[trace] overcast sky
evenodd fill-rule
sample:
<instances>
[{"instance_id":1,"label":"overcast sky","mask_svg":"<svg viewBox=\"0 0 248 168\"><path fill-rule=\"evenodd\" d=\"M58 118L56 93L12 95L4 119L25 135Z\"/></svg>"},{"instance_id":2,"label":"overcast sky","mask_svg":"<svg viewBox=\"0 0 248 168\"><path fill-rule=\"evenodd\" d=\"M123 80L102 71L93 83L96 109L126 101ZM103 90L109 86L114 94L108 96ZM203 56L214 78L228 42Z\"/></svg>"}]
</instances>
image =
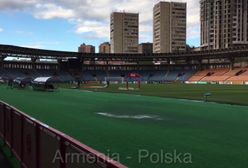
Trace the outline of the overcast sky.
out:
<instances>
[{"instance_id":1,"label":"overcast sky","mask_svg":"<svg viewBox=\"0 0 248 168\"><path fill-rule=\"evenodd\" d=\"M153 5L160 1L156 0L0 0L0 43L49 49L64 50L76 51L78 46L82 43L91 44L98 46L101 42L109 41L110 32L110 12L117 11L134 12L140 14L140 42L152 42L152 21ZM199 4L199 0L174 0L180 2L187 2L188 10L187 39L187 43L191 45L199 46L200 33Z\"/></svg>"}]
</instances>

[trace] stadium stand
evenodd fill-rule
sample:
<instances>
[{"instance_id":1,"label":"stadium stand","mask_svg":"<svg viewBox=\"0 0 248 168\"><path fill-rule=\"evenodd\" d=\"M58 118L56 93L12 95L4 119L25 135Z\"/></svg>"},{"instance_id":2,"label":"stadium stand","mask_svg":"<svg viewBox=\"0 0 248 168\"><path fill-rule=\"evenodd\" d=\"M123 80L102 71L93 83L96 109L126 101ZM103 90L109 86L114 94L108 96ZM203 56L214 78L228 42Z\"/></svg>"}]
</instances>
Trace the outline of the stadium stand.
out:
<instances>
[{"instance_id":1,"label":"stadium stand","mask_svg":"<svg viewBox=\"0 0 248 168\"><path fill-rule=\"evenodd\" d=\"M68 82L73 81L76 79L68 73L69 72L63 71L59 72L58 74L51 70L31 70L13 69L1 69L0 72L0 77L10 79L23 78L27 78L27 77L31 78L35 78L45 76L55 76L59 78L61 82Z\"/></svg>"},{"instance_id":2,"label":"stadium stand","mask_svg":"<svg viewBox=\"0 0 248 168\"><path fill-rule=\"evenodd\" d=\"M107 72L103 71L84 71L82 74L82 80L85 81L101 81L101 82L105 80L105 77L122 77L126 78L129 73L137 73L141 75L141 81L144 82L174 82L178 81L180 82L187 81L191 75L195 73L196 72L191 70L185 71L177 71L179 70L173 71L149 71L145 70L143 71L111 71Z\"/></svg>"},{"instance_id":3,"label":"stadium stand","mask_svg":"<svg viewBox=\"0 0 248 168\"><path fill-rule=\"evenodd\" d=\"M177 71L168 71L166 75L166 81L184 81L185 79L184 78L184 74L185 76L186 72L175 70Z\"/></svg>"},{"instance_id":4,"label":"stadium stand","mask_svg":"<svg viewBox=\"0 0 248 168\"><path fill-rule=\"evenodd\" d=\"M201 80L201 81L208 82L216 82L225 81L226 79L224 75L230 70L226 68L221 69L223 68L220 69L208 70L209 71L206 76L202 79Z\"/></svg>"},{"instance_id":5,"label":"stadium stand","mask_svg":"<svg viewBox=\"0 0 248 168\"><path fill-rule=\"evenodd\" d=\"M232 48L223 50L203 51L195 52L159 54L144 55L142 54L90 54L73 52L46 50L28 48L6 45L0 45L0 80L7 79L25 78L28 77L33 78L49 76L54 76L60 79L61 82L66 82L70 83L74 81L91 82L101 82L105 81L106 77L120 77L124 78L131 73L137 73L141 75L141 81L149 83L160 83L183 82L195 83L199 82L210 83L223 83L232 84L234 83L243 84L248 82L248 65L247 58L248 50L246 47ZM4 59L8 57L21 58L29 59L26 61L16 61L19 59L15 59L12 61ZM44 59L47 61L39 61Z\"/></svg>"},{"instance_id":6,"label":"stadium stand","mask_svg":"<svg viewBox=\"0 0 248 168\"><path fill-rule=\"evenodd\" d=\"M248 80L248 68L238 68L231 70L228 68L220 68L218 69L209 69L200 71L192 70L180 70L158 71L150 71L146 70L142 71L111 71L91 70L83 71L80 75L80 80L83 82L104 82L106 77L126 77L130 73L137 73L141 75L141 82L147 82L151 83L156 82L156 83L177 82L183 82L187 81L192 82L203 82L212 83L241 84L245 84ZM66 83L73 82L76 78L68 72L64 70L58 73L52 70L31 70L9 69L0 69L0 77L6 79L27 78L27 77L32 78L42 77L47 76L54 76L60 79L61 82Z\"/></svg>"},{"instance_id":7,"label":"stadium stand","mask_svg":"<svg viewBox=\"0 0 248 168\"><path fill-rule=\"evenodd\" d=\"M243 84L247 82L248 80L248 68L244 69L239 69L235 71L236 73L226 81L230 82L228 83L235 84Z\"/></svg>"},{"instance_id":8,"label":"stadium stand","mask_svg":"<svg viewBox=\"0 0 248 168\"><path fill-rule=\"evenodd\" d=\"M189 81L194 82L207 82L211 83L212 82L220 83L225 84L223 83L230 84L245 84L248 80L248 68L237 68L232 70L227 68L222 68L218 69L211 69L207 70L199 71L189 79Z\"/></svg>"},{"instance_id":9,"label":"stadium stand","mask_svg":"<svg viewBox=\"0 0 248 168\"><path fill-rule=\"evenodd\" d=\"M179 73L178 78L179 81L188 81L190 77L194 75L196 72L196 70L190 70L186 71Z\"/></svg>"},{"instance_id":10,"label":"stadium stand","mask_svg":"<svg viewBox=\"0 0 248 168\"><path fill-rule=\"evenodd\" d=\"M202 70L204 71L199 71L191 77L189 79L190 82L199 82L200 81L209 74L209 70Z\"/></svg>"}]
</instances>

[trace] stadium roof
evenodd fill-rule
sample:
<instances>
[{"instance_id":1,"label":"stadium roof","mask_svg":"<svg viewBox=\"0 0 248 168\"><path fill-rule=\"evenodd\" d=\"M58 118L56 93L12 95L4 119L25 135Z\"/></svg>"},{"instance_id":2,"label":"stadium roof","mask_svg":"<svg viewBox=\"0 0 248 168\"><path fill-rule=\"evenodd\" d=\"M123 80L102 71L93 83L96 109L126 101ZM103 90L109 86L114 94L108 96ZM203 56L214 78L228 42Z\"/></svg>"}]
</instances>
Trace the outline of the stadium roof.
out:
<instances>
[{"instance_id":1,"label":"stadium roof","mask_svg":"<svg viewBox=\"0 0 248 168\"><path fill-rule=\"evenodd\" d=\"M156 54L158 53L148 54L128 54L130 53L124 54L112 54L90 53L83 53L63 51L58 51L38 49L22 47L15 46L9 45L0 45L0 56L7 57L17 57L21 58L22 57L26 58L53 59L60 59L77 58L83 60L91 60L89 61L96 60L102 61L100 60L109 61L115 60L127 61L131 60L133 61L137 60L138 61L158 61L170 59L174 60L197 59L205 59L214 58L218 59L222 58L243 57L248 57L248 47L241 47L226 49L215 50L201 51L183 52L177 53L162 53Z\"/></svg>"}]
</instances>

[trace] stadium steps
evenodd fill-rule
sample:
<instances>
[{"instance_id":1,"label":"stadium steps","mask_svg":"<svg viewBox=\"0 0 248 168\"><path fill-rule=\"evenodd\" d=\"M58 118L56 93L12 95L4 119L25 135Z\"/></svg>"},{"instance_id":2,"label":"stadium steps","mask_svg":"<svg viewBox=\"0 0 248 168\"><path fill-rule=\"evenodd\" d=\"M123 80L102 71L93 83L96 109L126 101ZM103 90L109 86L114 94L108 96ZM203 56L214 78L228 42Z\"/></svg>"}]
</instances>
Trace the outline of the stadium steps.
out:
<instances>
[{"instance_id":1,"label":"stadium steps","mask_svg":"<svg viewBox=\"0 0 248 168\"><path fill-rule=\"evenodd\" d=\"M244 69L241 70L235 74L235 76L239 76L245 73L247 70L242 70Z\"/></svg>"},{"instance_id":2,"label":"stadium steps","mask_svg":"<svg viewBox=\"0 0 248 168\"><path fill-rule=\"evenodd\" d=\"M209 72L209 70L202 70L204 71L199 71L190 78L189 81L194 82L198 82L202 80L202 79L206 77Z\"/></svg>"},{"instance_id":3,"label":"stadium steps","mask_svg":"<svg viewBox=\"0 0 248 168\"><path fill-rule=\"evenodd\" d=\"M246 69L244 69L241 74L237 75L239 76L234 76L228 79L229 82L232 81L245 82L246 81L247 83L248 79L248 70Z\"/></svg>"},{"instance_id":4,"label":"stadium steps","mask_svg":"<svg viewBox=\"0 0 248 168\"><path fill-rule=\"evenodd\" d=\"M182 73L178 73L176 80L177 81L183 81L184 76L186 76L186 73L184 72L180 72Z\"/></svg>"},{"instance_id":5,"label":"stadium steps","mask_svg":"<svg viewBox=\"0 0 248 168\"><path fill-rule=\"evenodd\" d=\"M227 68L222 68L218 69L214 69L199 71L188 80L194 82L200 82L198 81L205 82L215 82L232 83L243 83L248 81L248 69L246 68L236 68L238 69L231 70Z\"/></svg>"},{"instance_id":6,"label":"stadium steps","mask_svg":"<svg viewBox=\"0 0 248 168\"><path fill-rule=\"evenodd\" d=\"M167 79L169 75L170 71L168 70L165 75L165 79Z\"/></svg>"},{"instance_id":7,"label":"stadium steps","mask_svg":"<svg viewBox=\"0 0 248 168\"><path fill-rule=\"evenodd\" d=\"M231 74L233 74L225 81L229 82L236 81L248 81L248 69L244 69L244 68L242 69L238 68L240 69L232 70Z\"/></svg>"},{"instance_id":8,"label":"stadium steps","mask_svg":"<svg viewBox=\"0 0 248 168\"><path fill-rule=\"evenodd\" d=\"M226 80L229 77L224 75L230 71L228 68L222 68L220 69L214 69L210 71L209 72L206 77L205 77L200 81L207 82L218 82L222 81L222 82Z\"/></svg>"}]
</instances>

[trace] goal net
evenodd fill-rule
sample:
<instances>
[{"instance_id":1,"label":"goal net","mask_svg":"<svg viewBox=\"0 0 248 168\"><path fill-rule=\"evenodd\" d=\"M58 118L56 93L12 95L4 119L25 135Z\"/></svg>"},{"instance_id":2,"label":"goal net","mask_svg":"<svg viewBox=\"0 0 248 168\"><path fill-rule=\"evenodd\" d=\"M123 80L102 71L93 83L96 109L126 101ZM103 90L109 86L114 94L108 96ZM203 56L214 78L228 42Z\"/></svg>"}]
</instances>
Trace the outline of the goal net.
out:
<instances>
[{"instance_id":1,"label":"goal net","mask_svg":"<svg viewBox=\"0 0 248 168\"><path fill-rule=\"evenodd\" d=\"M105 77L105 81L106 83L115 84L121 84L125 82L125 78L123 77Z\"/></svg>"}]
</instances>

